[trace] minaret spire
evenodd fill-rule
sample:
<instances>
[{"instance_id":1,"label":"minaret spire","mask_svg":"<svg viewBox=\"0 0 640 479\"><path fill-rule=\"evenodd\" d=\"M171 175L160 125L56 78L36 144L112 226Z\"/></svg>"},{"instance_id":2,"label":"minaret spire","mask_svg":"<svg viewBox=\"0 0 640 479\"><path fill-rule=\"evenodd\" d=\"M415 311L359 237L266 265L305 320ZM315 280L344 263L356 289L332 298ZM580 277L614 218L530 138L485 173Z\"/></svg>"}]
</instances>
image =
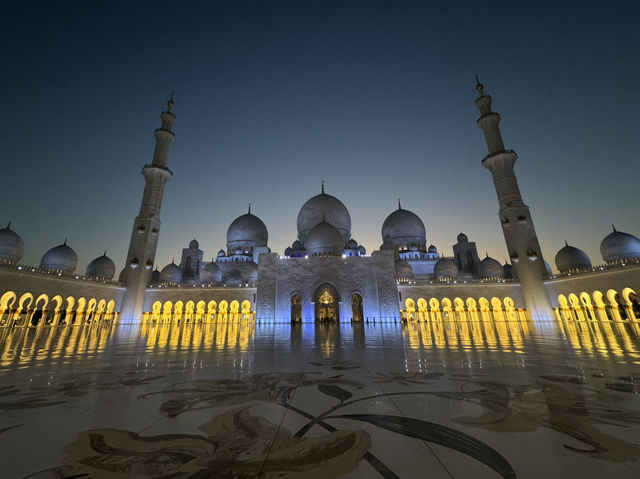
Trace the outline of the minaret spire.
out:
<instances>
[{"instance_id":1,"label":"minaret spire","mask_svg":"<svg viewBox=\"0 0 640 479\"><path fill-rule=\"evenodd\" d=\"M155 259L160 226L160 213L165 184L171 179L173 174L168 167L168 157L169 149L175 137L172 128L176 117L173 112L174 102L174 92L167 103L167 109L161 113L161 126L154 131L156 142L152 163L144 165L142 172L145 179L145 186L142 201L138 215L135 219L125 266L124 278L127 286L123 300L121 311L121 317L124 322L136 322L141 320L145 292L150 279Z\"/></svg>"},{"instance_id":2,"label":"minaret spire","mask_svg":"<svg viewBox=\"0 0 640 479\"><path fill-rule=\"evenodd\" d=\"M478 95L475 102L480 114L477 123L484 133L488 153L481 164L491 172L499 203L499 215L507 248L521 286L526 309L535 318L549 318L552 314L551 304L543 282L546 269L540 246L528 206L523 201L514 171L517 154L512 150L506 150L503 141L499 127L500 115L492 110L492 98L485 94L483 86L476 75L476 88Z\"/></svg>"}]
</instances>

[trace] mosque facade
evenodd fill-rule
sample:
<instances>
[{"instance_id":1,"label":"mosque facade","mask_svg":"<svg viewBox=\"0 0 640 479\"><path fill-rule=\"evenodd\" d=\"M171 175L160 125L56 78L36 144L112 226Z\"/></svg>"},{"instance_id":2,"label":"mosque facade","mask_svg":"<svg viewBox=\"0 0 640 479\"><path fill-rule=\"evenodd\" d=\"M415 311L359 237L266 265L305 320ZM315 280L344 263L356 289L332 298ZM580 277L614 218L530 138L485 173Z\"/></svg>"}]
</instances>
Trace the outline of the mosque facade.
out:
<instances>
[{"instance_id":1,"label":"mosque facade","mask_svg":"<svg viewBox=\"0 0 640 479\"><path fill-rule=\"evenodd\" d=\"M472 317L490 312L494 318L515 316L551 320L567 316L640 322L640 307L636 293L640 287L640 239L614 228L600 243L603 264L593 266L591 259L578 247L567 244L556 253L555 263L559 273L553 274L540 248L530 210L522 199L514 171L517 154L505 148L499 128L500 115L492 110L492 99L478 82L476 105L480 113L478 124L486 139L487 153L481 163L492 175L499 203L499 223L503 231L509 259L505 265L487 256L480 258L475 243L464 233L458 234L450 252L440 251L428 242L426 226L418 216L400 204L381 222L381 247L370 253L351 235L351 216L346 206L322 186L321 191L304 202L297 216L297 235L282 253L272 252L268 245L268 227L250 209L235 219L228 228L225 247L212 255L201 250L195 237L167 266L157 269L156 250L161 228L160 216L164 189L173 175L168 166L169 150L174 138L173 98L161 116L161 126L155 130L156 146L152 161L141 169L146 183L139 212L134 221L125 267L116 277L115 263L104 253L90 262L83 276L76 272L78 257L67 241L45 252L38 267L21 264L25 242L9 225L0 231L0 326L26 326L40 323L57 324L105 320L133 323L144 321L198 321L238 318L266 321L389 321L422 319L438 315Z\"/></svg>"}]
</instances>

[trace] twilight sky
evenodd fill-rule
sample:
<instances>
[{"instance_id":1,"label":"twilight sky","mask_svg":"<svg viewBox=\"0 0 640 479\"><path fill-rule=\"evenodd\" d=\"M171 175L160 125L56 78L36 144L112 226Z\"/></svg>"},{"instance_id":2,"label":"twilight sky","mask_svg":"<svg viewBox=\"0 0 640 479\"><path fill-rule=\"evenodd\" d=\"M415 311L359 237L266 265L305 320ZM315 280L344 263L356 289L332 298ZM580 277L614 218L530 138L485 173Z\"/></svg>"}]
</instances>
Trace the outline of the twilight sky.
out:
<instances>
[{"instance_id":1,"label":"twilight sky","mask_svg":"<svg viewBox=\"0 0 640 479\"><path fill-rule=\"evenodd\" d=\"M175 89L176 137L168 162L175 175L165 189L157 266L165 266L196 236L207 260L225 245L227 227L252 202L252 211L267 224L270 248L280 253L295 239L297 210L326 183L326 191L344 201L352 216L352 236L370 252L379 247L381 223L401 198L403 206L419 215L427 227L427 240L449 257L456 235L463 230L485 252L503 262L507 252L497 216L498 205L491 177L480 163L486 152L481 131L476 127L474 76L477 72L503 119L501 127L506 146L519 152L516 172L525 202L529 205L546 261L551 264L564 239L587 252L595 264L600 264L599 243L615 223L617 229L639 236L638 201L640 142L640 2L595 2L429 2L323 1L313 2L33 2L2 2L0 9L0 92L4 113L0 118L3 200L0 204L0 224L10 221L25 241L24 264L38 264L43 253L66 238L79 255L78 272L106 249L120 271L124 263L133 221L139 209L144 183L140 168L151 161L159 116L171 91Z\"/></svg>"}]
</instances>

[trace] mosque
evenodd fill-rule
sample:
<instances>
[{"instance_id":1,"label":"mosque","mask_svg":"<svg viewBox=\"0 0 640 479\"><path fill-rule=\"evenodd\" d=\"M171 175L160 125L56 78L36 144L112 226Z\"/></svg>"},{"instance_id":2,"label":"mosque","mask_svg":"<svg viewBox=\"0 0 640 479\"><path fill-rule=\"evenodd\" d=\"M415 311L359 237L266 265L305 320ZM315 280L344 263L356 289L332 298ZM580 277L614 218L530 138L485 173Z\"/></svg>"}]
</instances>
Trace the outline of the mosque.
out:
<instances>
[{"instance_id":1,"label":"mosque","mask_svg":"<svg viewBox=\"0 0 640 479\"><path fill-rule=\"evenodd\" d=\"M640 287L640 239L615 229L606 235L600 245L602 263L596 266L583 251L568 243L554 255L558 274L553 273L541 251L529 208L522 199L514 171L517 153L505 148L499 128L500 115L492 110L492 100L478 81L476 105L481 113L477 122L485 137L488 152L481 163L493 176L499 207L498 215L510 261L503 265L494 258L479 256L475 242L460 232L450 252L429 245L423 220L400 204L381 223L381 247L370 253L351 236L351 216L346 206L336 197L325 192L325 185L302 205L297 217L297 235L282 253L272 252L268 245L268 227L250 209L232 222L227 231L226 245L213 256L201 250L195 238L181 251L180 260L156 269L156 248L160 233L160 214L164 189L173 174L168 165L169 150L174 139L173 126L175 119L173 97L161 117L161 126L155 130L156 145L152 161L141 169L146 182L139 214L135 217L124 269L117 276L114 262L105 253L91 261L83 275L76 271L78 256L66 241L45 252L38 267L21 264L24 248L23 240L9 225L0 231L0 326L26 326L40 324L67 324L107 320L121 323L199 321L254 319L261 321L376 321L423 320L427 318L525 318L529 320L582 319L640 322L640 306L636 293Z\"/></svg>"}]
</instances>

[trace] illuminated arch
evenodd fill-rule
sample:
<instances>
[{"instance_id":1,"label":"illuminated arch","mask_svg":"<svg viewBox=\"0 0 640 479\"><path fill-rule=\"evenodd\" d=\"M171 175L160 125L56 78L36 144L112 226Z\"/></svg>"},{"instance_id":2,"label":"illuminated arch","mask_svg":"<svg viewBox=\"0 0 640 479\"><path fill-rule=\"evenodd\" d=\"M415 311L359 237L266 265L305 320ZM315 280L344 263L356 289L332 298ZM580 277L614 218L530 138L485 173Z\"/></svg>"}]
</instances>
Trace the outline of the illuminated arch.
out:
<instances>
[{"instance_id":1,"label":"illuminated arch","mask_svg":"<svg viewBox=\"0 0 640 479\"><path fill-rule=\"evenodd\" d=\"M34 301L34 297L32 293L28 292L22 294L18 302L18 307L13 316L14 322L20 322L22 313L25 312L25 321L22 321L23 325L27 325L30 318L29 316L33 314L31 308Z\"/></svg>"},{"instance_id":2,"label":"illuminated arch","mask_svg":"<svg viewBox=\"0 0 640 479\"><path fill-rule=\"evenodd\" d=\"M428 307L428 305L426 299L422 297L420 297L417 302L418 310L421 312L426 312Z\"/></svg>"},{"instance_id":3,"label":"illuminated arch","mask_svg":"<svg viewBox=\"0 0 640 479\"><path fill-rule=\"evenodd\" d=\"M503 300L505 314L507 321L517 321L518 319L514 300L510 297L506 296Z\"/></svg>"},{"instance_id":4,"label":"illuminated arch","mask_svg":"<svg viewBox=\"0 0 640 479\"><path fill-rule=\"evenodd\" d=\"M227 313L228 309L228 303L226 300L222 300L219 304L219 309L220 313Z\"/></svg>"},{"instance_id":5,"label":"illuminated arch","mask_svg":"<svg viewBox=\"0 0 640 479\"><path fill-rule=\"evenodd\" d=\"M586 315L588 319L594 321L597 319L596 315L591 299L590 295L584 291L582 291L579 296L582 308Z\"/></svg>"},{"instance_id":6,"label":"illuminated arch","mask_svg":"<svg viewBox=\"0 0 640 479\"><path fill-rule=\"evenodd\" d=\"M242 314L249 314L251 311L251 305L250 301L246 300L244 300L241 304L241 310Z\"/></svg>"},{"instance_id":7,"label":"illuminated arch","mask_svg":"<svg viewBox=\"0 0 640 479\"><path fill-rule=\"evenodd\" d=\"M152 305L151 319L154 323L159 321L161 317L162 303L159 301L155 301Z\"/></svg>"},{"instance_id":8,"label":"illuminated arch","mask_svg":"<svg viewBox=\"0 0 640 479\"><path fill-rule=\"evenodd\" d=\"M418 320L421 321L425 321L428 317L428 304L425 298L421 297L420 297L417 302L418 316Z\"/></svg>"},{"instance_id":9,"label":"illuminated arch","mask_svg":"<svg viewBox=\"0 0 640 479\"><path fill-rule=\"evenodd\" d=\"M106 320L110 320L114 319L115 313L115 300L112 299L108 301L106 311Z\"/></svg>"},{"instance_id":10,"label":"illuminated arch","mask_svg":"<svg viewBox=\"0 0 640 479\"><path fill-rule=\"evenodd\" d=\"M12 311L13 305L16 301L17 297L16 293L13 291L6 291L0 298L0 326L8 325L12 315Z\"/></svg>"},{"instance_id":11,"label":"illuminated arch","mask_svg":"<svg viewBox=\"0 0 640 479\"><path fill-rule=\"evenodd\" d=\"M65 314L63 319L57 323L63 322L65 324L70 324L75 318L75 313L74 308L76 304L76 299L72 296L68 296L65 300L67 305L65 309Z\"/></svg>"},{"instance_id":12,"label":"illuminated arch","mask_svg":"<svg viewBox=\"0 0 640 479\"><path fill-rule=\"evenodd\" d=\"M505 318L503 314L503 304L500 299L496 297L491 297L491 306L494 318L494 320L500 322L504 322Z\"/></svg>"},{"instance_id":13,"label":"illuminated arch","mask_svg":"<svg viewBox=\"0 0 640 479\"><path fill-rule=\"evenodd\" d=\"M640 319L636 315L633 308L633 302L630 297L632 294L637 297L637 293L631 287L627 287L623 289L621 294L622 302L628 319L632 321L637 321Z\"/></svg>"},{"instance_id":14,"label":"illuminated arch","mask_svg":"<svg viewBox=\"0 0 640 479\"><path fill-rule=\"evenodd\" d=\"M166 301L163 303L162 312L162 321L165 322L171 322L172 316L173 303L170 301Z\"/></svg>"},{"instance_id":15,"label":"illuminated arch","mask_svg":"<svg viewBox=\"0 0 640 479\"><path fill-rule=\"evenodd\" d=\"M26 311L27 315L25 320L24 325L36 325L46 321L48 317L49 312L48 307L50 301L48 295L44 294L40 294L35 300L31 309L31 307Z\"/></svg>"},{"instance_id":16,"label":"illuminated arch","mask_svg":"<svg viewBox=\"0 0 640 479\"><path fill-rule=\"evenodd\" d=\"M98 302L96 312L96 320L99 321L103 318L104 312L105 312L107 303L105 299L100 299Z\"/></svg>"},{"instance_id":17,"label":"illuminated arch","mask_svg":"<svg viewBox=\"0 0 640 479\"><path fill-rule=\"evenodd\" d=\"M606 295L611 316L613 321L622 322L623 320L620 314L619 304L616 298L618 294L614 289L609 289L606 294Z\"/></svg>"},{"instance_id":18,"label":"illuminated arch","mask_svg":"<svg viewBox=\"0 0 640 479\"><path fill-rule=\"evenodd\" d=\"M452 317L453 313L452 304L451 300L447 297L446 297L442 299L441 304L442 311L444 315L447 320L453 319Z\"/></svg>"},{"instance_id":19,"label":"illuminated arch","mask_svg":"<svg viewBox=\"0 0 640 479\"><path fill-rule=\"evenodd\" d=\"M86 309L87 301L85 297L78 298L76 303L75 312L74 323L82 324L86 313Z\"/></svg>"}]
</instances>

